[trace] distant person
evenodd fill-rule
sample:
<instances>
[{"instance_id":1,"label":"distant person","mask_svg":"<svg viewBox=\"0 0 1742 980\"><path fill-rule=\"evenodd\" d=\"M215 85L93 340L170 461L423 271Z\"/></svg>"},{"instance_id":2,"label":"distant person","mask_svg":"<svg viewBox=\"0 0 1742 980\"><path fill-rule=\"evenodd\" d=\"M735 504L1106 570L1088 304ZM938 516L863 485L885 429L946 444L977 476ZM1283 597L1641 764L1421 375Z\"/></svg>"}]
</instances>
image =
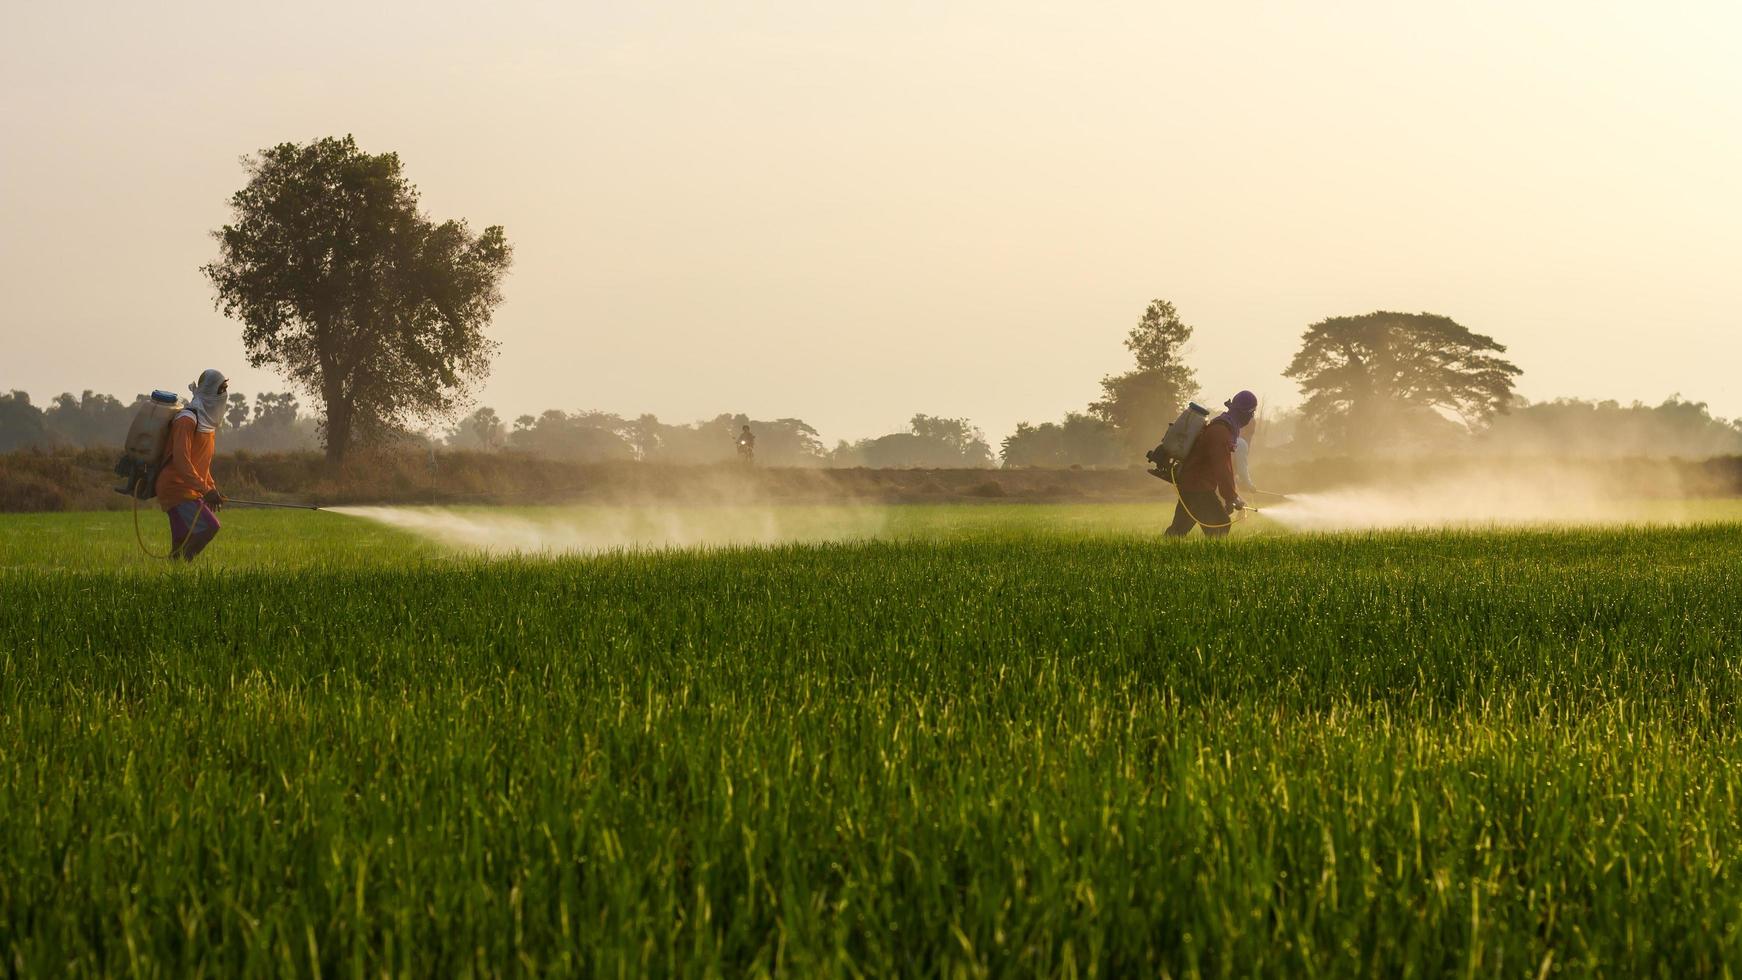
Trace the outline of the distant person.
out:
<instances>
[{"instance_id":1,"label":"distant person","mask_svg":"<svg viewBox=\"0 0 1742 980\"><path fill-rule=\"evenodd\" d=\"M228 379L216 369L206 369L189 389L192 394L187 406L172 419L168 455L157 477L156 494L169 519L172 537L170 556L191 562L218 534L220 526L216 513L225 500L217 490L210 468L215 451L216 434L226 406Z\"/></svg>"},{"instance_id":2,"label":"distant person","mask_svg":"<svg viewBox=\"0 0 1742 980\"><path fill-rule=\"evenodd\" d=\"M737 451L741 460L747 464L752 463L754 458L755 436L752 432L750 426L746 424L742 428L737 438Z\"/></svg>"},{"instance_id":3,"label":"distant person","mask_svg":"<svg viewBox=\"0 0 1742 980\"><path fill-rule=\"evenodd\" d=\"M1255 486L1249 473L1249 463L1250 445L1247 437L1242 435L1237 437L1233 454L1236 486L1241 493L1248 493L1255 492Z\"/></svg>"},{"instance_id":4,"label":"distant person","mask_svg":"<svg viewBox=\"0 0 1742 980\"><path fill-rule=\"evenodd\" d=\"M1195 526L1201 526L1207 538L1227 535L1231 523L1230 514L1247 506L1239 494L1235 482L1234 453L1241 430L1253 420L1257 405L1256 396L1249 391L1241 391L1225 403L1228 410L1206 425L1175 472L1176 484L1180 499L1166 537L1183 537Z\"/></svg>"}]
</instances>

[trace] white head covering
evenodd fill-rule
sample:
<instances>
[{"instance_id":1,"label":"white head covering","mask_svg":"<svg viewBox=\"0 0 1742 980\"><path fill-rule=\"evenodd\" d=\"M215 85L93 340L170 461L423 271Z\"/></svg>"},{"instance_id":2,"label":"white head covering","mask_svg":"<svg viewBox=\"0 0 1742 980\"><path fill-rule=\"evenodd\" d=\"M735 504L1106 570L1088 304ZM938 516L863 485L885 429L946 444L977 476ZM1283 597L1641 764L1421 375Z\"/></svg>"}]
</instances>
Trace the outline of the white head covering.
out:
<instances>
[{"instance_id":1,"label":"white head covering","mask_svg":"<svg viewBox=\"0 0 1742 980\"><path fill-rule=\"evenodd\" d=\"M189 386L192 395L182 414L190 415L195 418L198 433L207 433L215 431L221 423L226 405L226 394L221 390L228 380L218 369L206 369L200 376L198 382Z\"/></svg>"}]
</instances>

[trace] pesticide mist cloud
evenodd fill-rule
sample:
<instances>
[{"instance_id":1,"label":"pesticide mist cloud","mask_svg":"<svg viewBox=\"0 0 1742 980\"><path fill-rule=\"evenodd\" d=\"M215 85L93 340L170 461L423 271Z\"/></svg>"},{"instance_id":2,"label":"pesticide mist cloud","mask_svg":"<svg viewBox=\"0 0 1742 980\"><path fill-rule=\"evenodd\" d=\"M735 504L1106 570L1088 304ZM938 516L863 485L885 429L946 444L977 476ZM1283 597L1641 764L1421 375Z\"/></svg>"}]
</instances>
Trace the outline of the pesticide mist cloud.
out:
<instances>
[{"instance_id":1,"label":"pesticide mist cloud","mask_svg":"<svg viewBox=\"0 0 1742 980\"><path fill-rule=\"evenodd\" d=\"M374 521L407 531L452 548L494 554L590 554L599 552L762 546L860 539L876 536L884 527L884 517L877 508L854 506L804 506L725 505L669 507L631 506L588 506L515 513L468 509L364 506L327 508L334 512Z\"/></svg>"},{"instance_id":2,"label":"pesticide mist cloud","mask_svg":"<svg viewBox=\"0 0 1742 980\"><path fill-rule=\"evenodd\" d=\"M1690 517L1678 481L1670 477L1661 497L1642 499L1636 487L1605 479L1589 467L1538 463L1518 473L1498 475L1488 469L1424 480L1347 487L1319 493L1291 495L1286 502L1265 507L1261 513L1283 526L1298 531L1329 531L1390 528L1478 527L1483 526L1678 523Z\"/></svg>"}]
</instances>

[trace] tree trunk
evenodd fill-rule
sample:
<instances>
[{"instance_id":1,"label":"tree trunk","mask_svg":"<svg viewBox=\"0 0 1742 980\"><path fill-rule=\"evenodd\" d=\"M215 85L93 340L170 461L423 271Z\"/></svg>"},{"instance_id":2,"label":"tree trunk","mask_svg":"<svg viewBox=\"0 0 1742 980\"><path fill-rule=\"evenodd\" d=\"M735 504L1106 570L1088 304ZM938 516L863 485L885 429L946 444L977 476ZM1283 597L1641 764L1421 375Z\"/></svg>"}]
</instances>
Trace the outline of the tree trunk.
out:
<instances>
[{"instance_id":1,"label":"tree trunk","mask_svg":"<svg viewBox=\"0 0 1742 980\"><path fill-rule=\"evenodd\" d=\"M326 438L326 459L329 464L337 465L342 463L349 447L349 434L348 429L333 425L329 418L325 432Z\"/></svg>"},{"instance_id":2,"label":"tree trunk","mask_svg":"<svg viewBox=\"0 0 1742 980\"><path fill-rule=\"evenodd\" d=\"M317 353L321 369L320 382L324 418L323 431L327 463L334 465L342 463L349 450L352 437L353 406L348 400L337 353L330 349L336 339L332 328L328 325L321 332L324 338L323 349Z\"/></svg>"},{"instance_id":3,"label":"tree trunk","mask_svg":"<svg viewBox=\"0 0 1742 980\"><path fill-rule=\"evenodd\" d=\"M351 407L340 393L329 391L324 394L325 406L325 416L323 430L327 463L335 465L342 463L349 450L352 437L352 414Z\"/></svg>"}]
</instances>

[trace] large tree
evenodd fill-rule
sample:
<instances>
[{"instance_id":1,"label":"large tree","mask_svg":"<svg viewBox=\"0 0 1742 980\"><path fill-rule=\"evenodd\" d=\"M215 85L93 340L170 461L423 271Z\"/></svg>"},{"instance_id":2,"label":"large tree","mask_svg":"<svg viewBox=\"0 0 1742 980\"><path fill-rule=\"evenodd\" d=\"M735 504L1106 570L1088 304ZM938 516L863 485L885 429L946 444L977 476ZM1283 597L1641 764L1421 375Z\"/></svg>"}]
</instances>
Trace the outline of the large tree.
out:
<instances>
[{"instance_id":1,"label":"large tree","mask_svg":"<svg viewBox=\"0 0 1742 980\"><path fill-rule=\"evenodd\" d=\"M1172 302L1158 299L1152 301L1124 343L1136 358L1135 370L1102 379L1103 398L1089 406L1090 414L1119 428L1129 448L1147 448L1155 444L1197 388L1193 371L1183 362L1184 349L1193 329L1182 321Z\"/></svg>"},{"instance_id":2,"label":"large tree","mask_svg":"<svg viewBox=\"0 0 1742 980\"><path fill-rule=\"evenodd\" d=\"M501 227L492 225L474 237L463 220L434 221L420 211L418 190L405 177L397 154L367 154L348 136L272 147L245 161L248 183L230 199L234 219L214 234L222 247L219 260L201 269L216 287L216 306L240 322L250 365L275 365L320 403L322 433L329 460L341 460L354 443L390 434L420 419L451 418L487 370L496 345L485 336L512 253Z\"/></svg>"},{"instance_id":3,"label":"large tree","mask_svg":"<svg viewBox=\"0 0 1742 980\"><path fill-rule=\"evenodd\" d=\"M1507 408L1520 369L1500 356L1507 349L1490 337L1475 333L1445 316L1380 311L1360 316L1330 318L1311 325L1285 375L1297 381L1305 398L1301 411L1307 427L1320 441L1351 449L1373 446L1446 425L1451 418L1474 430Z\"/></svg>"}]
</instances>

